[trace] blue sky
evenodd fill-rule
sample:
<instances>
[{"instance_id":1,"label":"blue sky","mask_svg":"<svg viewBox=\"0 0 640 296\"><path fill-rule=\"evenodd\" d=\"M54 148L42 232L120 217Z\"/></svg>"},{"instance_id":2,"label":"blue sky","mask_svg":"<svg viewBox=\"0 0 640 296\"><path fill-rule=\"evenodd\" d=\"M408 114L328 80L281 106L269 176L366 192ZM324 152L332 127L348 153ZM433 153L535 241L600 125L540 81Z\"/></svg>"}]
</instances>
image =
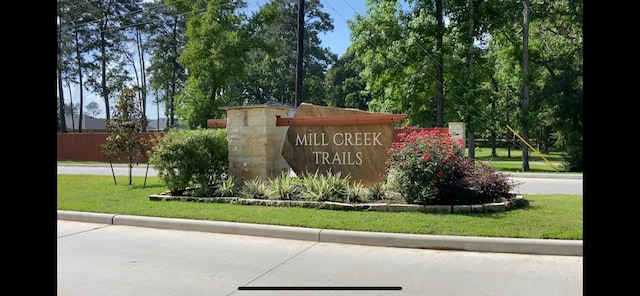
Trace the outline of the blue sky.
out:
<instances>
[{"instance_id":1,"label":"blue sky","mask_svg":"<svg viewBox=\"0 0 640 296\"><path fill-rule=\"evenodd\" d=\"M363 15L366 11L365 0L322 0L321 2L324 7L324 11L330 14L333 19L334 31L321 36L323 46L330 48L330 50L340 56L345 53L351 42L350 39L350 30L347 24L347 20L353 20L356 14Z\"/></svg>"},{"instance_id":2,"label":"blue sky","mask_svg":"<svg viewBox=\"0 0 640 296\"><path fill-rule=\"evenodd\" d=\"M340 56L345 53L351 42L350 39L350 30L347 25L347 20L350 20L354 18L356 14L363 15L366 11L365 0L320 0L320 2L323 6L323 11L329 13L333 19L334 29L333 31L320 36L323 46L329 48L333 52ZM267 0L246 0L249 6L260 6L270 1Z\"/></svg>"},{"instance_id":3,"label":"blue sky","mask_svg":"<svg viewBox=\"0 0 640 296\"><path fill-rule=\"evenodd\" d=\"M344 54L350 44L350 30L347 25L347 20L353 19L357 13L361 15L366 12L365 0L320 0L324 11L330 14L333 20L334 30L325 34L321 34L322 45L330 50L340 56ZM95 117L100 118L106 118L103 99L85 89L84 96L84 106L91 102L97 102L102 112ZM159 112L157 107L153 102L154 98L150 97L147 100L147 117L150 119L157 119L159 113L160 117L164 117L164 109L160 105ZM77 87L72 87L72 99L74 103L79 103L79 91ZM257 5L258 6L268 2L268 0L246 0L249 6ZM64 91L65 103L69 104L69 90L65 87ZM84 108L85 113L87 108Z\"/></svg>"}]
</instances>

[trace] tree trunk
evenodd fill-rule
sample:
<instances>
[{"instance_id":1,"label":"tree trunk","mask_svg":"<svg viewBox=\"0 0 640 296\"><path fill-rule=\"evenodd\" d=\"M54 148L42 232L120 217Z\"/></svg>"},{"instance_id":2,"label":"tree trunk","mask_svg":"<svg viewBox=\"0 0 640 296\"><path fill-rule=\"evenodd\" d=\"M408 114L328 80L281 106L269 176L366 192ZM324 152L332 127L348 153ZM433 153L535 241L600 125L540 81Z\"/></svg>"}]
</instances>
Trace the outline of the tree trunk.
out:
<instances>
[{"instance_id":1,"label":"tree trunk","mask_svg":"<svg viewBox=\"0 0 640 296\"><path fill-rule=\"evenodd\" d=\"M475 139L474 132L469 128L466 130L468 131L467 135L468 139L467 138L468 146L468 157L472 159L475 159Z\"/></svg>"},{"instance_id":2,"label":"tree trunk","mask_svg":"<svg viewBox=\"0 0 640 296\"><path fill-rule=\"evenodd\" d=\"M304 0L298 0L298 18L297 51L296 81L295 88L295 105L297 109L303 101L303 70L304 37Z\"/></svg>"},{"instance_id":3,"label":"tree trunk","mask_svg":"<svg viewBox=\"0 0 640 296\"><path fill-rule=\"evenodd\" d=\"M491 128L490 132L491 152L491 157L497 157L496 146L496 140L497 136L496 132L494 128ZM491 106L492 114L496 113L495 112L495 101L493 101L491 102Z\"/></svg>"},{"instance_id":4,"label":"tree trunk","mask_svg":"<svg viewBox=\"0 0 640 296\"><path fill-rule=\"evenodd\" d=\"M438 52L437 55L437 63L436 67L437 71L436 84L437 82L436 105L436 127L444 127L444 104L443 85L444 81L443 76L443 42L444 28L443 15L442 0L436 0L435 2L437 25L436 33L437 47Z\"/></svg>"},{"instance_id":5,"label":"tree trunk","mask_svg":"<svg viewBox=\"0 0 640 296\"><path fill-rule=\"evenodd\" d=\"M75 132L75 122L74 115L75 117L73 110L73 102L72 97L71 88L70 84L68 84L68 88L70 93L69 96L69 101L70 101L69 105L71 109L71 115L70 113L71 118L72 128L72 132Z\"/></svg>"},{"instance_id":6,"label":"tree trunk","mask_svg":"<svg viewBox=\"0 0 640 296\"><path fill-rule=\"evenodd\" d=\"M60 130L63 134L67 132L66 123L65 108L63 91L62 74L61 59L62 61L61 52L61 47L60 43L61 39L61 26L62 18L59 17L58 31L57 50L58 59L57 68L58 76L59 110Z\"/></svg>"},{"instance_id":7,"label":"tree trunk","mask_svg":"<svg viewBox=\"0 0 640 296\"><path fill-rule=\"evenodd\" d=\"M83 101L83 80L82 69L83 65L82 60L82 54L80 50L79 43L79 39L80 39L79 35L78 30L74 30L74 35L76 46L75 45L76 52L77 68L78 66L79 98L80 104L82 107ZM82 133L83 128L82 123L83 125L83 119L81 115L79 119L78 132ZM71 97L71 93L70 91L70 95ZM73 115L72 113L72 117L73 119Z\"/></svg>"},{"instance_id":8,"label":"tree trunk","mask_svg":"<svg viewBox=\"0 0 640 296\"><path fill-rule=\"evenodd\" d=\"M168 126L172 126L175 124L174 113L175 106L174 105L174 99L176 94L177 66L178 65L177 58L177 25L178 21L176 16L174 23L173 29L172 58L172 74L171 89L169 95L169 119Z\"/></svg>"},{"instance_id":9,"label":"tree trunk","mask_svg":"<svg viewBox=\"0 0 640 296\"><path fill-rule=\"evenodd\" d=\"M528 142L528 136L529 122L528 118L529 114L529 75L528 71L529 65L528 61L529 59L528 43L529 33L529 18L530 0L523 0L524 11L523 12L524 17L523 22L523 54L522 67L523 65L522 74L523 80L522 103L523 129L521 135L525 142ZM523 171L526 172L530 171L529 162L529 150L527 143L523 143L522 150L522 159Z\"/></svg>"},{"instance_id":10,"label":"tree trunk","mask_svg":"<svg viewBox=\"0 0 640 296\"><path fill-rule=\"evenodd\" d=\"M146 78L146 70L144 58L144 50L143 43L140 30L136 29L136 34L138 46L139 54L141 78L141 86L142 108L142 112L146 119L146 108L147 94L146 89L147 91ZM143 128L143 132L146 132L147 124L144 124Z\"/></svg>"},{"instance_id":11,"label":"tree trunk","mask_svg":"<svg viewBox=\"0 0 640 296\"><path fill-rule=\"evenodd\" d=\"M468 74L469 78L473 78L474 64L473 52L474 48L474 3L473 5L474 0L468 0L469 12L468 50L467 52L468 68ZM475 140L473 124L473 120L469 120L468 125L468 157L475 160ZM473 84L475 79L468 79L467 81ZM474 89L476 86L472 86L466 89ZM471 119L471 116L467 117Z\"/></svg>"},{"instance_id":12,"label":"tree trunk","mask_svg":"<svg viewBox=\"0 0 640 296\"><path fill-rule=\"evenodd\" d=\"M102 89L101 93L105 103L106 122L108 123L110 119L109 91L106 80L107 78L107 60L106 62L107 57L106 46L107 42L106 40L105 33L101 31L101 44L100 48L101 54L101 83L101 89Z\"/></svg>"}]
</instances>

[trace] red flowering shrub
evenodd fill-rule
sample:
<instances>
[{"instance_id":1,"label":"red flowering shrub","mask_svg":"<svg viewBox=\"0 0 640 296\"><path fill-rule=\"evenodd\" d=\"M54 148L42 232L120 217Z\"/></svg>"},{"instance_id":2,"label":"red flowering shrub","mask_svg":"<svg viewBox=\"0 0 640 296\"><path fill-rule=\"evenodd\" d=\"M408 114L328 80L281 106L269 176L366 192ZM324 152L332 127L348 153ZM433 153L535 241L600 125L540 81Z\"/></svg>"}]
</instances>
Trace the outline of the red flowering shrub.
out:
<instances>
[{"instance_id":1,"label":"red flowering shrub","mask_svg":"<svg viewBox=\"0 0 640 296\"><path fill-rule=\"evenodd\" d=\"M392 147L388 150L387 173L391 175L393 189L402 195L407 203L434 204L466 204L478 202L494 202L507 196L515 184L509 182L507 178L489 166L478 164L464 155L464 147L463 142L452 139L449 133L436 129L430 130L409 130L398 134L399 141L393 143Z\"/></svg>"}]
</instances>

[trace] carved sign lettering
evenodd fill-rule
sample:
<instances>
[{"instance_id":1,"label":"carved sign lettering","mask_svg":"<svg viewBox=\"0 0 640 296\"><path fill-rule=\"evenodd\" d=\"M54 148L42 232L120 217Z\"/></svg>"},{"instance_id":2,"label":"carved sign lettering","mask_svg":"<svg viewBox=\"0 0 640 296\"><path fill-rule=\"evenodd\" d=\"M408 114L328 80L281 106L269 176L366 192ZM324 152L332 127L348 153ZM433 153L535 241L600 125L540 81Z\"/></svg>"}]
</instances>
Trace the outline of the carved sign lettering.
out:
<instances>
[{"instance_id":1,"label":"carved sign lettering","mask_svg":"<svg viewBox=\"0 0 640 296\"><path fill-rule=\"evenodd\" d=\"M366 185L371 185L380 181L380 177L384 174L387 157L387 151L391 146L395 129L392 123L376 124L336 125L327 124L323 125L315 125L289 126L281 154L297 175L317 172L322 174L330 172L339 173L343 176L349 176L351 181L359 181ZM368 116L378 114L359 110L319 106L303 103L296 110L293 118L308 117L349 116Z\"/></svg>"}]
</instances>

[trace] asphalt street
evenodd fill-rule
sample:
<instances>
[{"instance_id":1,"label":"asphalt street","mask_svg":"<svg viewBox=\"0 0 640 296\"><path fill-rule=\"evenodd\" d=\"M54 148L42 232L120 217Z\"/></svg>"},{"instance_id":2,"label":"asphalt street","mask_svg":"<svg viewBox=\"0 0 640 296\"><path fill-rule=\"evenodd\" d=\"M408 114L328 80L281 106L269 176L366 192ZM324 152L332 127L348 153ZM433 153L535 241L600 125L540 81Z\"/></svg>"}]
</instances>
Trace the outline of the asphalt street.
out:
<instances>
[{"instance_id":1,"label":"asphalt street","mask_svg":"<svg viewBox=\"0 0 640 296\"><path fill-rule=\"evenodd\" d=\"M523 194L583 194L583 178L582 174L537 173L536 173L509 173L511 179L520 184L514 188L513 192ZM112 167L107 164L59 164L57 167L58 174L75 174L98 175L109 175L113 174L123 176L128 175L129 169L126 165L120 164L116 164ZM132 176L157 176L157 172L152 166L140 165L131 168Z\"/></svg>"}]
</instances>

